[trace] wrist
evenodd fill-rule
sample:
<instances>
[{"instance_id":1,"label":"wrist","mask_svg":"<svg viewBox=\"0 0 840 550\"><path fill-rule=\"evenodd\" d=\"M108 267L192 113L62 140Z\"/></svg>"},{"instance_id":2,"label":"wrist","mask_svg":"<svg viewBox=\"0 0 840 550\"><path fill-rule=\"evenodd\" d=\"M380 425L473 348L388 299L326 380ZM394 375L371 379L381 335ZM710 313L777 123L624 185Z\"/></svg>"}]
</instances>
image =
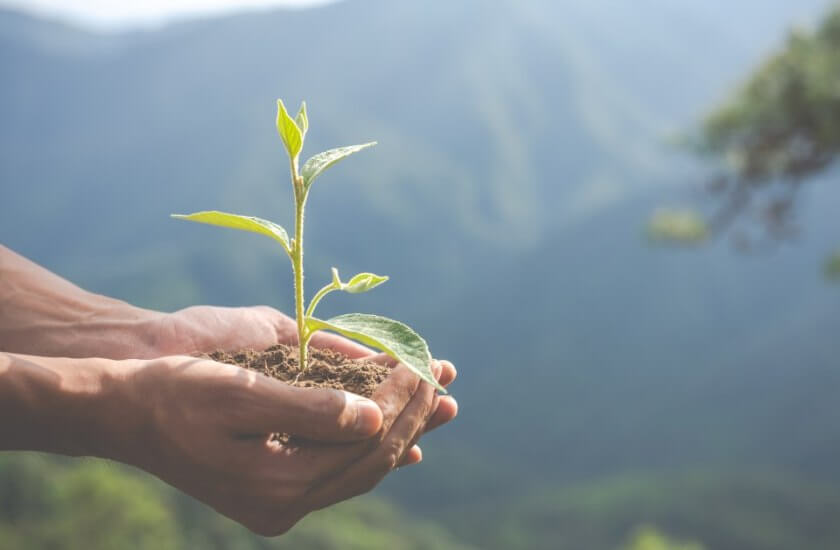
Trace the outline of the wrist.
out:
<instances>
[{"instance_id":1,"label":"wrist","mask_svg":"<svg viewBox=\"0 0 840 550\"><path fill-rule=\"evenodd\" d=\"M76 456L94 456L106 458L118 458L123 455L127 446L125 433L135 431L137 426L142 424L142 412L125 400L127 381L140 361L115 361L104 359L79 359L53 358L8 354L0 354L0 418L7 419L0 422L0 450L34 450Z\"/></svg>"}]
</instances>

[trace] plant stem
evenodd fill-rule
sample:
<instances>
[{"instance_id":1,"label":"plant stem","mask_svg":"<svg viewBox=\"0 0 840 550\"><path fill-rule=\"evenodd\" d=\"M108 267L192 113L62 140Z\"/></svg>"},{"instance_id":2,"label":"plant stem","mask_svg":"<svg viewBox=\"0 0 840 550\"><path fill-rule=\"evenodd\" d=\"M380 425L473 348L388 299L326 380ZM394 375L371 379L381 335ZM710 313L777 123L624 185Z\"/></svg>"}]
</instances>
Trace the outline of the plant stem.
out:
<instances>
[{"instance_id":1,"label":"plant stem","mask_svg":"<svg viewBox=\"0 0 840 550\"><path fill-rule=\"evenodd\" d=\"M304 214L306 195L303 185L302 179L298 174L297 163L295 158L291 164L292 180L295 193L295 228L294 245L292 253L293 262L296 314L296 319L298 331L299 349L299 372L303 372L307 369L308 341L306 331L304 309L305 305L304 300L303 234Z\"/></svg>"}]
</instances>

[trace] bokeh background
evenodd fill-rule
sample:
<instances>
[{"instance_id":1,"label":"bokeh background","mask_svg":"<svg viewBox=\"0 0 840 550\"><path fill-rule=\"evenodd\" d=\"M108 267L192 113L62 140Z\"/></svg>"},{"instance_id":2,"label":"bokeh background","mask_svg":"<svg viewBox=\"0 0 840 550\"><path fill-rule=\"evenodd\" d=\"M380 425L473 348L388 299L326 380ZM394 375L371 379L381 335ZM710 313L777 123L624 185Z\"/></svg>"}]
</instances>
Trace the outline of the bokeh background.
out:
<instances>
[{"instance_id":1,"label":"bokeh background","mask_svg":"<svg viewBox=\"0 0 840 550\"><path fill-rule=\"evenodd\" d=\"M291 277L286 260L267 239L173 221L169 213L219 209L261 216L289 225L292 212L285 154L274 127L275 99L308 102L311 126L304 154L376 138L380 144L320 179L309 203L307 269L312 288L329 279L329 268L390 274L390 283L365 296L337 297L323 304L324 313L367 310L407 321L428 339L436 356L453 360L460 372L452 390L462 409L456 422L424 439L424 463L392 475L375 493L311 516L279 540L259 538L146 474L111 463L18 453L0 454L0 548L435 549L775 550L840 549L840 287L831 280L840 269L840 188L832 161L840 146L840 58L840 11L830 0L446 1L404 2L365 0L164 16L155 11L120 19L53 10L48 3L19 0L0 9L0 239L6 245L88 289L168 311L194 304L240 305L269 304L291 312ZM697 235L668 234L668 222L647 230L651 216L687 216L690 210L708 222Z\"/></svg>"}]
</instances>

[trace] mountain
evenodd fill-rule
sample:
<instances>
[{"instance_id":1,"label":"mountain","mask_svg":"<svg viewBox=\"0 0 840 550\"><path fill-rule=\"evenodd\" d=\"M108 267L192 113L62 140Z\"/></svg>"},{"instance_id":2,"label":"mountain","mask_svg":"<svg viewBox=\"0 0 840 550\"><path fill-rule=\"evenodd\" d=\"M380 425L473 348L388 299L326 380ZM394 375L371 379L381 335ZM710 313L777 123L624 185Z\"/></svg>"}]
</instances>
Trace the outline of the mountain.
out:
<instances>
[{"instance_id":1,"label":"mountain","mask_svg":"<svg viewBox=\"0 0 840 550\"><path fill-rule=\"evenodd\" d=\"M813 21L829 1L668 2L464 1L413 3L355 0L303 11L269 11L173 24L156 31L99 34L9 11L0 13L0 237L5 244L88 288L150 307L173 309L200 302L226 304L268 303L290 311L291 279L285 261L269 241L171 221L168 214L215 208L267 217L288 226L292 214L287 169L273 123L275 98L308 102L311 126L305 153L376 138L380 144L320 179L308 206L307 274L312 286L328 279L329 268L391 274L390 283L363 297L339 297L323 305L325 312L373 311L407 321L428 338L436 355L454 359L461 375L453 390L461 405L460 418L427 440L426 464L389 479L382 491L412 512L444 521L455 532L465 509L501 497L528 499L548 485L558 494L569 484L597 484L608 476L703 468L741 471L756 465L837 485L840 441L836 331L840 317L837 289L820 281L819 262L837 243L835 172L803 189L801 242L766 255L743 257L722 242L694 251L653 249L642 237L643 220L661 203L709 200L697 192L703 168L666 143L676 132L685 131L782 39L789 24Z\"/></svg>"}]
</instances>

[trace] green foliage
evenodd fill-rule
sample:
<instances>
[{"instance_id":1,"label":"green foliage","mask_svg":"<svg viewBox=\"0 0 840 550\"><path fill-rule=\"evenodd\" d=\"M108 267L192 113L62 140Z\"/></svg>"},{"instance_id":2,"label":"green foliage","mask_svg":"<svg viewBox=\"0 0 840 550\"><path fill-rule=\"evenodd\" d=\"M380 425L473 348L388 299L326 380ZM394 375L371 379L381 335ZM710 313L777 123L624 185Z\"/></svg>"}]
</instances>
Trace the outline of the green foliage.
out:
<instances>
[{"instance_id":1,"label":"green foliage","mask_svg":"<svg viewBox=\"0 0 840 550\"><path fill-rule=\"evenodd\" d=\"M327 169L339 161L357 152L369 147L376 145L376 142L369 142L364 144L342 147L329 150L315 155L306 161L301 170L301 174L303 178L304 186L307 190L318 176Z\"/></svg>"},{"instance_id":2,"label":"green foliage","mask_svg":"<svg viewBox=\"0 0 840 550\"><path fill-rule=\"evenodd\" d=\"M280 226L270 221L259 218L216 211L203 211L187 215L172 214L173 218L182 219L207 224L264 234L279 242L287 253L291 256L291 244L286 230Z\"/></svg>"},{"instance_id":3,"label":"green foliage","mask_svg":"<svg viewBox=\"0 0 840 550\"><path fill-rule=\"evenodd\" d=\"M337 291L343 291L352 294L356 294L366 292L389 280L387 276L381 276L370 273L360 273L351 278L349 282L342 282L337 269L334 266L331 270L332 274L332 280L330 284L324 286L314 295L306 311L306 317L311 317L321 299L330 292Z\"/></svg>"},{"instance_id":4,"label":"green foliage","mask_svg":"<svg viewBox=\"0 0 840 550\"><path fill-rule=\"evenodd\" d=\"M313 332L322 329L330 330L380 349L403 364L442 391L446 391L434 378L426 375L427 365L431 364L432 358L426 343L420 336L409 327L397 321L376 315L352 313L338 316L325 321L311 317L307 317L306 322L308 329Z\"/></svg>"},{"instance_id":5,"label":"green foliage","mask_svg":"<svg viewBox=\"0 0 840 550\"><path fill-rule=\"evenodd\" d=\"M692 210L666 209L660 209L652 215L648 223L647 231L649 238L655 241L659 241L693 245L701 243L708 238L708 226L699 213Z\"/></svg>"},{"instance_id":6,"label":"green foliage","mask_svg":"<svg viewBox=\"0 0 840 550\"><path fill-rule=\"evenodd\" d=\"M302 102L298 112L295 118L295 122L296 126L300 129L301 133L302 139L305 139L306 134L308 130L308 116L306 110L306 103Z\"/></svg>"},{"instance_id":7,"label":"green foliage","mask_svg":"<svg viewBox=\"0 0 840 550\"><path fill-rule=\"evenodd\" d=\"M338 272L333 267L334 283L338 282L340 290L353 294L366 292L372 289L388 280L388 276L380 276L370 273L360 273L353 277L346 283L342 283L338 277Z\"/></svg>"},{"instance_id":8,"label":"green foliage","mask_svg":"<svg viewBox=\"0 0 840 550\"><path fill-rule=\"evenodd\" d=\"M704 550L703 545L699 543L690 541L688 542L675 540L662 533L654 527L649 525L644 525L635 530L621 550Z\"/></svg>"},{"instance_id":9,"label":"green foliage","mask_svg":"<svg viewBox=\"0 0 840 550\"><path fill-rule=\"evenodd\" d=\"M293 119L289 115L281 99L277 99L277 105L278 109L276 123L277 130L286 148L287 153L291 159L296 159L301 151L303 143L303 139L305 130ZM298 119L308 130L308 120L305 111L305 104L302 103Z\"/></svg>"},{"instance_id":10,"label":"green foliage","mask_svg":"<svg viewBox=\"0 0 840 550\"><path fill-rule=\"evenodd\" d=\"M275 223L258 218L214 211L205 211L186 215L174 214L175 218L264 234L280 242L292 262L295 284L296 319L298 330L301 370L307 369L307 345L313 334L319 330L332 330L377 348L404 364L421 378L440 390L445 391L435 378L431 369L432 358L426 343L417 333L402 323L381 316L357 314L346 315L323 321L311 317L318 302L330 291L339 290L354 294L368 291L386 281L387 277L361 272L346 283L341 282L337 270L333 268L333 282L317 292L304 315L303 272L303 229L304 211L308 193L314 180L325 170L339 161L355 153L372 146L375 142L332 149L315 155L306 161L300 173L298 171L298 159L309 124L305 101L294 119L288 113L282 100L278 99L276 126L290 159L291 178L295 197L295 238L290 240L285 229Z\"/></svg>"},{"instance_id":11,"label":"green foliage","mask_svg":"<svg viewBox=\"0 0 840 550\"><path fill-rule=\"evenodd\" d=\"M787 550L795 548L814 550L834 550L840 546L840 527L833 519L840 510L840 487L835 483L818 483L774 472L694 471L608 477L571 486L544 486L529 495L511 499L508 494L474 508L467 519L459 519L462 532L477 533L476 544L489 550L516 548L535 550L621 549L663 548L731 550ZM655 525L658 532L638 528L645 525ZM492 522L486 521L490 513L497 519Z\"/></svg>"},{"instance_id":12,"label":"green foliage","mask_svg":"<svg viewBox=\"0 0 840 550\"><path fill-rule=\"evenodd\" d=\"M836 281L840 281L840 251L838 251L829 256L825 263L824 268L824 272L826 276L829 280Z\"/></svg>"},{"instance_id":13,"label":"green foliage","mask_svg":"<svg viewBox=\"0 0 840 550\"><path fill-rule=\"evenodd\" d=\"M0 459L0 486L7 490L3 494L4 504L0 509L0 548L42 548L59 549L85 548L93 550L119 548L134 550L174 550L181 547L181 540L171 513L156 487L135 476L121 474L122 470L106 462L94 461L76 462L72 468L57 467L56 462L34 454L19 454ZM26 541L21 545L14 544L15 539ZM26 498L14 498L17 493Z\"/></svg>"},{"instance_id":14,"label":"green foliage","mask_svg":"<svg viewBox=\"0 0 840 550\"><path fill-rule=\"evenodd\" d=\"M69 459L32 453L0 454L0 548L35 550L117 549L136 550L255 550L288 549L351 550L355 549L388 550L395 548L410 550L470 550L439 524L407 517L394 504L375 497L362 497L307 518L283 537L268 539L255 535L195 500L152 478L122 465L91 459Z\"/></svg>"},{"instance_id":15,"label":"green foliage","mask_svg":"<svg viewBox=\"0 0 840 550\"><path fill-rule=\"evenodd\" d=\"M278 540L277 548L290 550L305 549L378 550L467 550L472 547L459 542L449 533L433 522L415 519L408 523L389 502L369 498L355 500L325 509L317 515L305 519L291 531Z\"/></svg>"},{"instance_id":16,"label":"green foliage","mask_svg":"<svg viewBox=\"0 0 840 550\"><path fill-rule=\"evenodd\" d=\"M707 117L695 142L697 151L723 161L722 173L710 183L709 190L722 198L722 203L712 222L715 229L727 229L738 219L757 219L765 228L767 236L774 240L789 239L798 233L792 222L796 197L802 182L828 168L840 154L840 21L840 6L834 6L815 31L795 30L791 32L783 49L765 61L733 96ZM738 245L746 249L752 248L744 231L736 234Z\"/></svg>"},{"instance_id":17,"label":"green foliage","mask_svg":"<svg viewBox=\"0 0 840 550\"><path fill-rule=\"evenodd\" d=\"M784 49L763 64L740 91L706 120L700 144L701 150L727 156L740 177L751 180L766 180L776 177L800 178L821 169L840 152L840 32L840 8L835 8L814 32L799 30L792 32Z\"/></svg>"}]
</instances>

